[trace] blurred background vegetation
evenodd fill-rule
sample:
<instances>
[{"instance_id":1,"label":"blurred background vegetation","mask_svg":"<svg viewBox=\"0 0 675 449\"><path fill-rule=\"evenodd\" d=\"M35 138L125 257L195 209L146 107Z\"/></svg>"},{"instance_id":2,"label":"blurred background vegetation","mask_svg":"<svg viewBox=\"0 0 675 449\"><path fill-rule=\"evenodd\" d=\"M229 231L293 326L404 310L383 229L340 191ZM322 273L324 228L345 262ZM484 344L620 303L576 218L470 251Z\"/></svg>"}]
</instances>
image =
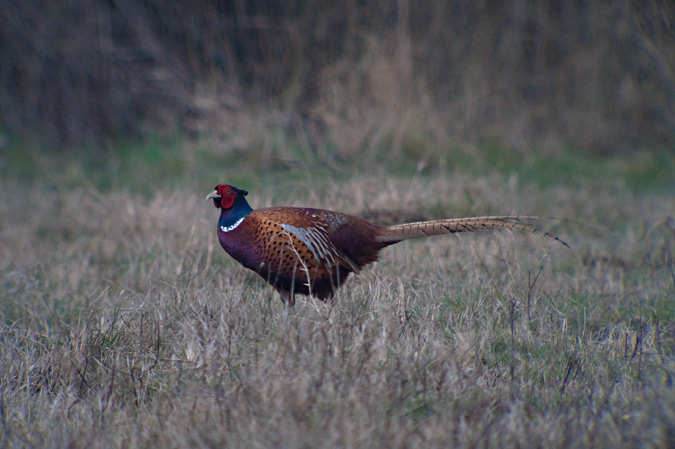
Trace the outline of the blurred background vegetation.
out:
<instances>
[{"instance_id":1,"label":"blurred background vegetation","mask_svg":"<svg viewBox=\"0 0 675 449\"><path fill-rule=\"evenodd\" d=\"M262 152L260 135L279 132L284 140L339 161L361 154L385 151L389 157L418 156L461 143L494 142L525 153L533 146L554 151L571 147L598 156L657 148L671 150L675 144L675 4L671 0L565 1L514 0L508 1L463 0L419 3L404 0L371 2L355 0L307 2L297 0L197 1L98 0L5 0L0 8L0 129L5 147L12 142L30 142L57 153L73 147L98 148L121 140L154 138L207 139L228 150Z\"/></svg>"}]
</instances>

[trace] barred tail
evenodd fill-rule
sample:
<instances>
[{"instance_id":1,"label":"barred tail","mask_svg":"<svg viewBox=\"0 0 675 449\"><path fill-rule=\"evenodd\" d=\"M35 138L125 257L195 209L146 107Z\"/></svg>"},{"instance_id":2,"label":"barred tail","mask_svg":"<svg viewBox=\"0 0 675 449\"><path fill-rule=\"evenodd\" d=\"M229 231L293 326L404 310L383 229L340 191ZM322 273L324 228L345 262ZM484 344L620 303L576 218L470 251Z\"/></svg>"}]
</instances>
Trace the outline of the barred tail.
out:
<instances>
[{"instance_id":1,"label":"barred tail","mask_svg":"<svg viewBox=\"0 0 675 449\"><path fill-rule=\"evenodd\" d=\"M526 231L534 233L538 232L538 227L527 221L540 219L539 217L499 216L488 216L486 217L476 217L435 220L402 224L385 227L375 240L379 242L392 244L403 240L463 232L472 232L494 230L507 230ZM556 237L546 232L542 235L558 241L569 248L568 244Z\"/></svg>"}]
</instances>

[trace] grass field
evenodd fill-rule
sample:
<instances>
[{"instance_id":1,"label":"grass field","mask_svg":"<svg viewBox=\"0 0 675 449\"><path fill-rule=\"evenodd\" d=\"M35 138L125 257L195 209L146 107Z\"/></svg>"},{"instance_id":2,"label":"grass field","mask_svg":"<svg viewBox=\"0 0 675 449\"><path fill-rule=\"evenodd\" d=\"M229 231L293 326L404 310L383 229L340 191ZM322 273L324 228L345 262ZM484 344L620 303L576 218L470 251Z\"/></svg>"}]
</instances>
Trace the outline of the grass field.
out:
<instances>
[{"instance_id":1,"label":"grass field","mask_svg":"<svg viewBox=\"0 0 675 449\"><path fill-rule=\"evenodd\" d=\"M576 154L514 154L496 145L456 149L394 161L387 160L386 151L349 163L327 160L309 151L272 145L263 151L233 154L194 144L149 142L104 152L48 156L17 144L2 153L0 172L0 447L70 447L74 448L211 447L273 448L288 447L562 447L673 447L675 443L675 175L675 157L668 151L599 158ZM321 207L374 218L383 224L410 219L492 214L529 214L562 219L543 221L542 226L570 244L571 250L551 239L516 233L470 234L406 242L384 250L381 261L348 282L333 306L301 297L295 309L285 309L274 290L231 260L219 247L215 232L218 211L203 198L220 181L248 189L251 206L294 205Z\"/></svg>"}]
</instances>

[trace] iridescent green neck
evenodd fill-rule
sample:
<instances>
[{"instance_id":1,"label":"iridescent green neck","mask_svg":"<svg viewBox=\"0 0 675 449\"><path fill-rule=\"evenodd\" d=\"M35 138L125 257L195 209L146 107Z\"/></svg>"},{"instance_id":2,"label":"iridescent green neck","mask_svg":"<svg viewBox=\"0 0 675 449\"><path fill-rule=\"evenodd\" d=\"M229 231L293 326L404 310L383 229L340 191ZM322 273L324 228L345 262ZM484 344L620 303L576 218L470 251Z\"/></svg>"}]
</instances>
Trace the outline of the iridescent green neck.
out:
<instances>
[{"instance_id":1,"label":"iridescent green neck","mask_svg":"<svg viewBox=\"0 0 675 449\"><path fill-rule=\"evenodd\" d=\"M253 209L252 209L243 196L239 196L236 200L232 207L228 209L222 209L218 224L218 229L224 232L229 232L235 229Z\"/></svg>"}]
</instances>

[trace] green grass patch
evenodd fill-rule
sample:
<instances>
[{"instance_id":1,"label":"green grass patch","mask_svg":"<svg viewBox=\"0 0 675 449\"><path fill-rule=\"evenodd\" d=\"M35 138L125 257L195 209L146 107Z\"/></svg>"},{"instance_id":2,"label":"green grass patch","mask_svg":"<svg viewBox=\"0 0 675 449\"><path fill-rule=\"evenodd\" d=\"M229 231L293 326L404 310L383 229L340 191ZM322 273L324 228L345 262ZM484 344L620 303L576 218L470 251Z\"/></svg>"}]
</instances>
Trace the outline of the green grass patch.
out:
<instances>
[{"instance_id":1,"label":"green grass patch","mask_svg":"<svg viewBox=\"0 0 675 449\"><path fill-rule=\"evenodd\" d=\"M521 183L531 183L542 188L561 186L589 188L625 188L636 191L664 193L675 188L675 179L672 175L675 170L675 150L662 148L626 155L600 155L593 153L586 153L570 148L563 151L547 151L532 149L528 151L518 151L494 141L482 143L475 152L462 151L458 149L452 152L455 169L459 171L469 170L477 175L490 172L497 172L506 176L517 175Z\"/></svg>"}]
</instances>

